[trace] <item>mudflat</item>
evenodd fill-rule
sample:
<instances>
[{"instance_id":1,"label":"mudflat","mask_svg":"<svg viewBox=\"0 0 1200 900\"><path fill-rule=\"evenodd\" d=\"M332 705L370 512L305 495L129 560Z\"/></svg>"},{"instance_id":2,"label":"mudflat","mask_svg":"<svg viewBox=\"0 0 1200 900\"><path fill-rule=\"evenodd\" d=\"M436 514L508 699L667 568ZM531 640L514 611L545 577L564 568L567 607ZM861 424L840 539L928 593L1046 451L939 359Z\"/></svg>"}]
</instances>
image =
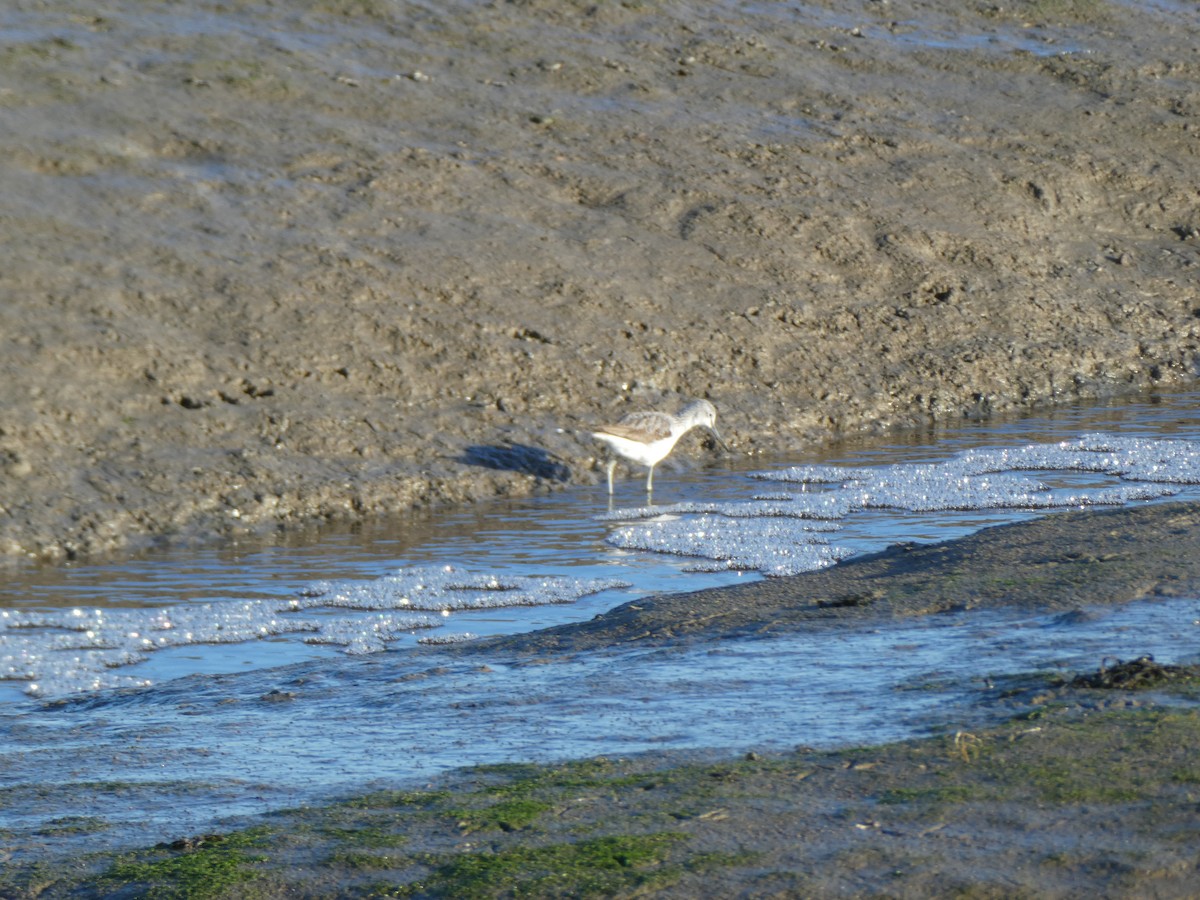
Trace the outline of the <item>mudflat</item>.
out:
<instances>
[{"instance_id":1,"label":"mudflat","mask_svg":"<svg viewBox=\"0 0 1200 900\"><path fill-rule=\"evenodd\" d=\"M739 454L777 453L846 435L1193 382L1200 339L1196 165L1200 106L1200 16L1186 4L1071 0L1019 2L601 3L342 0L167 4L62 2L0 9L0 555L56 562L171 541L207 540L548 489L604 477L588 426L629 411L711 398L725 438ZM1110 661L1092 682L1054 681L1040 674L981 689L979 719L952 733L897 745L734 758L666 756L468 770L417 791L387 791L115 856L7 866L0 896L434 896L658 894L664 896L1196 896L1196 672L1143 665L1125 682ZM1169 505L1062 517L933 548L904 547L803 579L634 604L587 624L489 646L533 661L619 642L712 640L1010 602L1065 609L1195 590L1195 507ZM104 827L82 815L59 828Z\"/></svg>"},{"instance_id":2,"label":"mudflat","mask_svg":"<svg viewBox=\"0 0 1200 900\"><path fill-rule=\"evenodd\" d=\"M1191 381L1198 347L1196 167L1200 101L1200 17L1187 4L1081 1L747 4L327 0L172 4L61 2L51 8L18 2L0 13L0 554L53 561L331 519L346 520L602 478L588 426L628 411L710 397L736 453L778 452L844 435Z\"/></svg>"}]
</instances>

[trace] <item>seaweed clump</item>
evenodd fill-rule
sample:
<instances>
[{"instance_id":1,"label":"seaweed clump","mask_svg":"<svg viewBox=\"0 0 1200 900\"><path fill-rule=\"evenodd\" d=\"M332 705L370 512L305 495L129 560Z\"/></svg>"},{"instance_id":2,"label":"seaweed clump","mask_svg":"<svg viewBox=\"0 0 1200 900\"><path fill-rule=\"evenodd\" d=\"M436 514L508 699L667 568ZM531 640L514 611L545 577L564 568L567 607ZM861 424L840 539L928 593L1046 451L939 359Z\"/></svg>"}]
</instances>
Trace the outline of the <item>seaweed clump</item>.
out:
<instances>
[{"instance_id":1,"label":"seaweed clump","mask_svg":"<svg viewBox=\"0 0 1200 900\"><path fill-rule=\"evenodd\" d=\"M1097 672L1089 674L1076 676L1070 683L1072 687L1083 688L1132 690L1146 689L1200 680L1200 665L1178 665L1157 663L1152 656L1146 655L1127 662L1116 661L1116 665L1106 667L1109 657L1103 659Z\"/></svg>"}]
</instances>

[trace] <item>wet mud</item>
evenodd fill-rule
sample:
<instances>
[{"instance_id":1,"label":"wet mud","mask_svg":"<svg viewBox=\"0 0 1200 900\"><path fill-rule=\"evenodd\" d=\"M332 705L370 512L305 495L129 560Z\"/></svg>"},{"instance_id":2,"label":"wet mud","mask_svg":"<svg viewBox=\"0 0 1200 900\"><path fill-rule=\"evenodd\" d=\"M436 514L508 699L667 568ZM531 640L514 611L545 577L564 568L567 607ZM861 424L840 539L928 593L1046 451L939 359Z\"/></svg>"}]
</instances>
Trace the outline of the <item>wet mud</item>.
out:
<instances>
[{"instance_id":1,"label":"wet mud","mask_svg":"<svg viewBox=\"0 0 1200 900\"><path fill-rule=\"evenodd\" d=\"M203 540L597 482L604 469L587 427L629 411L706 396L719 408L721 430L739 455L784 451L845 435L1192 381L1198 345L1196 166L1200 21L1187 5L1075 0L895 5L884 3L387 3L370 0L157 4L120 0L105 4L14 4L0 15L0 554L58 561L161 541Z\"/></svg>"}]
</instances>

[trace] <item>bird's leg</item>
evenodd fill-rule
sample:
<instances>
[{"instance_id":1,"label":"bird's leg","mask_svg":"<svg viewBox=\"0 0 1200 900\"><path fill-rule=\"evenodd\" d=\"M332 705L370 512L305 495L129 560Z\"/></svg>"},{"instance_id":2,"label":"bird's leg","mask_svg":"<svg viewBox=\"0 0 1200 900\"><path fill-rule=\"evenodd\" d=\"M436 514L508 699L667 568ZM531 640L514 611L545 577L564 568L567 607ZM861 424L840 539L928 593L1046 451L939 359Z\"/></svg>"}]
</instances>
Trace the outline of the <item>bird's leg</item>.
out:
<instances>
[{"instance_id":1,"label":"bird's leg","mask_svg":"<svg viewBox=\"0 0 1200 900\"><path fill-rule=\"evenodd\" d=\"M607 468L608 491L611 496L614 492L613 475L616 463L616 459L609 461Z\"/></svg>"},{"instance_id":2,"label":"bird's leg","mask_svg":"<svg viewBox=\"0 0 1200 900\"><path fill-rule=\"evenodd\" d=\"M647 482L647 488L646 486L647 493L652 493L652 482L654 467L653 465L650 465L648 473Z\"/></svg>"}]
</instances>

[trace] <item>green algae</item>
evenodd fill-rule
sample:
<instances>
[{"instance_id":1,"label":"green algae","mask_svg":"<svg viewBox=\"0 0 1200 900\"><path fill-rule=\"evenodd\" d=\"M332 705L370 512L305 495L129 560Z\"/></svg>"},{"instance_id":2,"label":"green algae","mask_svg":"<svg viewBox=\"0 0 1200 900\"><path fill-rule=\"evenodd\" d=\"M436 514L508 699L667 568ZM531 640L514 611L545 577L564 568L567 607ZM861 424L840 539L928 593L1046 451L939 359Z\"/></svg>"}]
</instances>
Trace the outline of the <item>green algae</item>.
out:
<instances>
[{"instance_id":1,"label":"green algae","mask_svg":"<svg viewBox=\"0 0 1200 900\"><path fill-rule=\"evenodd\" d=\"M122 855L96 881L96 886L105 889L117 886L137 886L139 897L166 900L202 900L226 896L236 887L240 897L252 896L249 883L261 876L250 864L266 861L267 856L260 852L273 832L270 828L258 827L226 835L210 835L195 841L177 842L185 845L177 851L173 845Z\"/></svg>"},{"instance_id":2,"label":"green algae","mask_svg":"<svg viewBox=\"0 0 1200 900\"><path fill-rule=\"evenodd\" d=\"M360 847L381 849L399 847L408 842L408 837L391 829L385 825L369 823L361 826L349 827L330 825L318 826L317 831L324 836L340 842Z\"/></svg>"},{"instance_id":3,"label":"green algae","mask_svg":"<svg viewBox=\"0 0 1200 900\"><path fill-rule=\"evenodd\" d=\"M1108 805L1142 802L1171 791L1173 785L1189 785L1200 782L1200 768L1188 749L1200 742L1200 713L1193 709L1178 710L1159 708L1068 716L1065 712L1054 714L1051 724L1031 728L1023 718L981 736L971 735L973 752L967 759L951 736L914 744L912 763L920 760L922 768L908 779L908 784L889 787L876 798L884 804L918 803L1023 802L1063 806L1087 804Z\"/></svg>"},{"instance_id":4,"label":"green algae","mask_svg":"<svg viewBox=\"0 0 1200 900\"><path fill-rule=\"evenodd\" d=\"M901 804L918 802L927 803L955 803L971 799L974 795L967 787L960 785L939 786L915 788L911 787L900 787L884 791L879 797L879 802L885 804Z\"/></svg>"},{"instance_id":5,"label":"green algae","mask_svg":"<svg viewBox=\"0 0 1200 900\"><path fill-rule=\"evenodd\" d=\"M668 850L687 839L683 834L665 832L645 835L612 835L584 841L536 847L517 847L494 853L476 853L457 856L438 866L430 877L407 888L407 897L415 894L473 899L512 896L530 897L545 896L597 897L664 887L678 879L681 873L680 866L665 864Z\"/></svg>"},{"instance_id":6,"label":"green algae","mask_svg":"<svg viewBox=\"0 0 1200 900\"><path fill-rule=\"evenodd\" d=\"M363 810L367 809L384 810L403 808L424 808L438 803L450 796L448 791L425 791L381 790L343 801L338 806L353 810Z\"/></svg>"},{"instance_id":7,"label":"green algae","mask_svg":"<svg viewBox=\"0 0 1200 900\"><path fill-rule=\"evenodd\" d=\"M434 790L377 792L327 807L274 813L263 827L74 863L108 868L85 883L75 874L32 869L0 878L0 896L65 897L79 894L184 898L313 896L378 897L555 897L671 893L683 896L716 884L730 889L811 892L856 860L860 878L884 893L894 883L916 897L932 886L965 896L1023 895L1041 877L1074 889L1108 878L1104 866L1116 866L1129 893L1175 883L1189 848L1200 835L1194 820L1200 765L1192 749L1200 743L1200 711L1186 707L1150 706L1108 709L1063 702L1034 722L1019 715L997 726L884 745L681 763L670 758L594 759L565 764L482 767L450 775ZM948 826L994 837L997 820L1005 823L1001 846L985 850L992 862L978 869L944 845L923 838ZM998 883L988 872L1009 870L1021 859L1021 884ZM1094 696L1061 683L1057 699Z\"/></svg>"},{"instance_id":8,"label":"green algae","mask_svg":"<svg viewBox=\"0 0 1200 900\"><path fill-rule=\"evenodd\" d=\"M543 813L553 808L551 803L524 798L513 798L478 809L466 809L450 811L457 817L459 827L467 834L478 831L496 830L515 831L529 826Z\"/></svg>"},{"instance_id":9,"label":"green algae","mask_svg":"<svg viewBox=\"0 0 1200 900\"><path fill-rule=\"evenodd\" d=\"M98 833L107 829L112 826L102 818L91 816L68 816L51 820L40 827L36 833L48 836L56 836Z\"/></svg>"},{"instance_id":10,"label":"green algae","mask_svg":"<svg viewBox=\"0 0 1200 900\"><path fill-rule=\"evenodd\" d=\"M624 771L623 761L614 761L604 756L546 766L524 763L477 766L468 771L482 782L481 789L489 793L509 795L526 795L541 790L556 790L606 787L613 788L622 787L645 780L646 775L630 775Z\"/></svg>"},{"instance_id":11,"label":"green algae","mask_svg":"<svg viewBox=\"0 0 1200 900\"><path fill-rule=\"evenodd\" d=\"M411 857L346 849L337 849L330 853L323 863L325 867L343 872L349 872L386 869L391 870L403 868L411 864Z\"/></svg>"},{"instance_id":12,"label":"green algae","mask_svg":"<svg viewBox=\"0 0 1200 900\"><path fill-rule=\"evenodd\" d=\"M18 866L0 866L0 897L31 898L43 896L45 891L63 879L59 868L43 861L39 861Z\"/></svg>"}]
</instances>

